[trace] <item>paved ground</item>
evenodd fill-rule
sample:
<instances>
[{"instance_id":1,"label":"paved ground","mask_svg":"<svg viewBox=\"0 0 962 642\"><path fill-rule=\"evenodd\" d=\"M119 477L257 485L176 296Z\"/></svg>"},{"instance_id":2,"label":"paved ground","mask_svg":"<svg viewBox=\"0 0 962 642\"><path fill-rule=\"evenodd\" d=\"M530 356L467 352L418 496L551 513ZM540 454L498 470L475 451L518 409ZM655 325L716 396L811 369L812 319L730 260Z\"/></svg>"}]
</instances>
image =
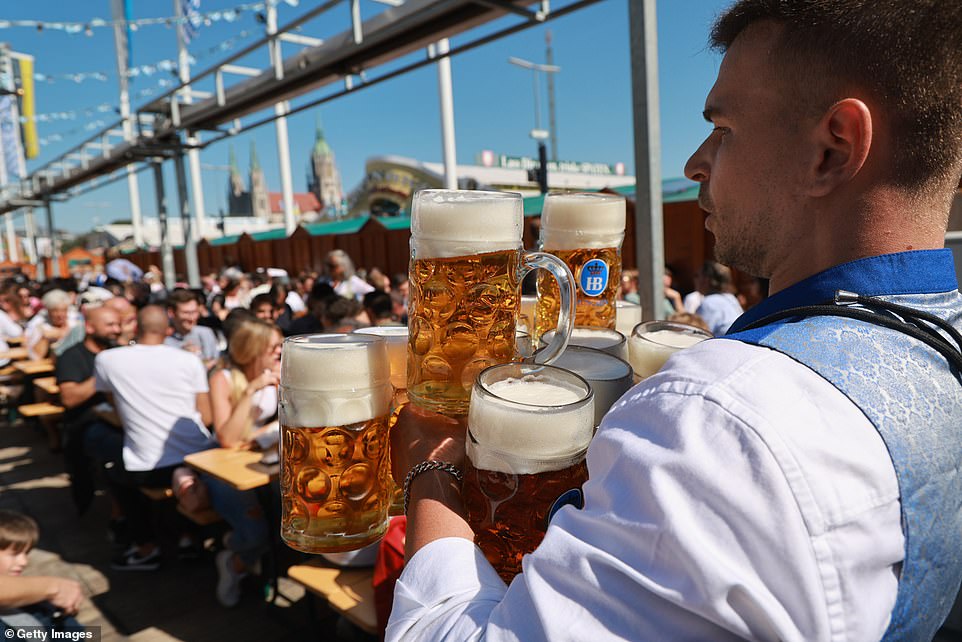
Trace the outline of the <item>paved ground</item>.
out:
<instances>
[{"instance_id":1,"label":"paved ground","mask_svg":"<svg viewBox=\"0 0 962 642\"><path fill-rule=\"evenodd\" d=\"M303 640L365 640L338 620L324 605L319 606L313 624L309 621L307 599L299 586L282 577L280 591L291 600L280 598L273 605L264 599L264 587L252 578L246 586L243 602L235 609L224 609L215 600L216 575L212 551L205 551L197 561L178 561L172 535L165 537L164 565L159 571L147 573L118 572L110 569L111 546L105 535L110 503L104 495L96 497L93 507L82 517L76 516L60 455L49 452L41 429L29 425L11 426L0 424L0 507L22 511L38 520L42 539L32 554L27 574L70 577L82 582L89 597L78 617L83 625L101 625L103 641L130 640L140 642L168 640L234 642L299 642ZM283 567L300 560L295 552L283 548L281 555ZM209 532L211 543L217 533Z\"/></svg>"}]
</instances>

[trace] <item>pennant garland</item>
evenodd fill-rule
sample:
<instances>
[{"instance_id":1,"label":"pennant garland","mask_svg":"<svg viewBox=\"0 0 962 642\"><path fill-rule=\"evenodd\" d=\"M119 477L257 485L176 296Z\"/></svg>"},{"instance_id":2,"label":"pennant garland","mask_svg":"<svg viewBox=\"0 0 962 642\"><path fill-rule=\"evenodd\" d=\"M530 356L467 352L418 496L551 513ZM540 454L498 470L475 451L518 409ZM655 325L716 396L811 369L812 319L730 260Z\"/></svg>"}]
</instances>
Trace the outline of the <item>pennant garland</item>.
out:
<instances>
[{"instance_id":1,"label":"pennant garland","mask_svg":"<svg viewBox=\"0 0 962 642\"><path fill-rule=\"evenodd\" d=\"M69 34L85 34L92 37L94 29L111 28L116 24L127 25L133 32L143 26L151 26L162 25L170 28L175 25L190 24L194 27L201 24L208 26L219 21L234 22L243 12L262 11L269 4L277 5L283 3L293 7L299 6L299 0L267 0L260 2L245 3L229 9L212 11L203 13L199 12L190 16L172 17L142 18L128 21L122 20L107 20L100 18L93 18L85 22L73 22L30 20L0 20L0 29L23 27L36 29L39 33L45 30L62 31Z\"/></svg>"}]
</instances>

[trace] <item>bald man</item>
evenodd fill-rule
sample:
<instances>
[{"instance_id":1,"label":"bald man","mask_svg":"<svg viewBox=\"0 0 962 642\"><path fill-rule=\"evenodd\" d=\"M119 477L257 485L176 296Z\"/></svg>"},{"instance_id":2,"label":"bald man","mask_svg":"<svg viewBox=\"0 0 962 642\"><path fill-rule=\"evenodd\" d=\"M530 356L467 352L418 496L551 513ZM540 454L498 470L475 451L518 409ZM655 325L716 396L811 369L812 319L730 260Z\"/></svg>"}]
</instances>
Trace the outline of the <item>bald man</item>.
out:
<instances>
[{"instance_id":1,"label":"bald man","mask_svg":"<svg viewBox=\"0 0 962 642\"><path fill-rule=\"evenodd\" d=\"M105 307L112 309L120 315L121 332L118 341L118 345L128 345L135 339L137 331L137 310L131 302L124 297L116 296L103 303Z\"/></svg>"},{"instance_id":2,"label":"bald man","mask_svg":"<svg viewBox=\"0 0 962 642\"><path fill-rule=\"evenodd\" d=\"M164 344L169 322L166 309L152 304L143 308L138 314L137 344L99 354L95 362L96 390L111 393L123 426L123 447L119 470L112 476L113 490L124 512L134 545L111 563L113 568L124 571L149 571L159 568L160 556L151 523L149 502L139 488L161 488L170 486L173 469L182 464L186 455L214 446L206 427L210 422L210 409L206 371L202 363L191 353Z\"/></svg>"},{"instance_id":3,"label":"bald man","mask_svg":"<svg viewBox=\"0 0 962 642\"><path fill-rule=\"evenodd\" d=\"M61 403L67 408L64 415L64 447L65 467L70 476L73 498L79 514L84 514L92 501L94 489L94 479L91 473L92 462L109 460L113 456L108 452L91 453L85 445L92 427L99 420L93 408L105 401L104 395L96 391L94 377L94 362L97 354L116 345L121 332L120 317L112 308L101 307L86 311L84 339L61 354L56 361L56 377L60 390Z\"/></svg>"}]
</instances>

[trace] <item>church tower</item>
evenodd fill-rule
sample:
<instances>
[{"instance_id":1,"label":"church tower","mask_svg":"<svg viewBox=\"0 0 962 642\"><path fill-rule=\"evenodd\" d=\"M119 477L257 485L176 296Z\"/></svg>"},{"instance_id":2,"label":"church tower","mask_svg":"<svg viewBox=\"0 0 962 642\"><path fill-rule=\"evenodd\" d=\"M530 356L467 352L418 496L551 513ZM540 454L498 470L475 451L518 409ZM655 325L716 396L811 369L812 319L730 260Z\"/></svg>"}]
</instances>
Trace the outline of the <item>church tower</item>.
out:
<instances>
[{"instance_id":1,"label":"church tower","mask_svg":"<svg viewBox=\"0 0 962 642\"><path fill-rule=\"evenodd\" d=\"M271 216L267 187L263 172L260 166L256 151L255 143L252 140L250 151L250 192L251 214L256 217L261 218L267 218Z\"/></svg>"},{"instance_id":2,"label":"church tower","mask_svg":"<svg viewBox=\"0 0 962 642\"><path fill-rule=\"evenodd\" d=\"M247 216L251 215L251 206L250 193L244 189L244 184L237 164L236 157L232 144L229 148L229 169L230 167L228 190L228 215Z\"/></svg>"},{"instance_id":3,"label":"church tower","mask_svg":"<svg viewBox=\"0 0 962 642\"><path fill-rule=\"evenodd\" d=\"M316 195L321 204L321 211L329 216L340 208L343 197L343 191L339 172L336 165L334 153L325 139L319 117L316 128L315 144L312 151L308 176L308 190Z\"/></svg>"}]
</instances>

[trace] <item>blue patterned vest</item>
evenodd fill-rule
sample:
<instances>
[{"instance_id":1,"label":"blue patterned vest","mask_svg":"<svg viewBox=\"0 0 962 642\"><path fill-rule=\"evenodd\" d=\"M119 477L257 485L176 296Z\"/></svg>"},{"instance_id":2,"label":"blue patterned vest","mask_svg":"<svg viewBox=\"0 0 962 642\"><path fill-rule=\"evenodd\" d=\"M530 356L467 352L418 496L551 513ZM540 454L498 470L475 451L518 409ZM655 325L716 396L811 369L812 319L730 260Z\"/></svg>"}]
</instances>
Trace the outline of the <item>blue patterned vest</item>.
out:
<instances>
[{"instance_id":1,"label":"blue patterned vest","mask_svg":"<svg viewBox=\"0 0 962 642\"><path fill-rule=\"evenodd\" d=\"M950 249L899 253L859 260L827 270L778 293L748 311L734 323L727 338L774 349L811 368L852 400L875 426L889 451L899 483L905 549L896 602L884 641L931 640L951 609L962 579L960 547L962 527L962 383L945 358L925 344L901 332L852 319L824 316L788 319L746 331L741 329L771 314L795 307L831 301L836 290L846 290L930 312L962 330L962 297L959 293Z\"/></svg>"}]
</instances>

